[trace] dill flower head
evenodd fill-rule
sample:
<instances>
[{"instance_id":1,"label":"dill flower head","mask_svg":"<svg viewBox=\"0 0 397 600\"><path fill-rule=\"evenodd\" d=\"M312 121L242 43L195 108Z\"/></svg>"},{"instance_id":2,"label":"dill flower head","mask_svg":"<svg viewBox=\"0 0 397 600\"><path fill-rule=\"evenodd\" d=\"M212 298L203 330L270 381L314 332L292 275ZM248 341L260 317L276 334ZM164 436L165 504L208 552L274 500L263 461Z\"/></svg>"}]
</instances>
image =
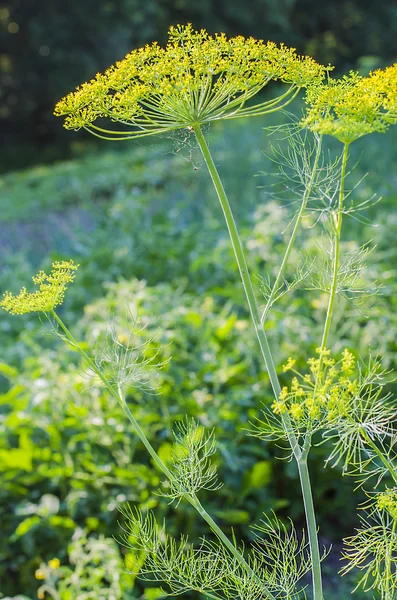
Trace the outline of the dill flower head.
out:
<instances>
[{"instance_id":1,"label":"dill flower head","mask_svg":"<svg viewBox=\"0 0 397 600\"><path fill-rule=\"evenodd\" d=\"M378 493L376 497L376 503L378 508L382 510L386 510L393 518L397 520L397 488L393 488L391 489L387 489L386 491Z\"/></svg>"},{"instance_id":2,"label":"dill flower head","mask_svg":"<svg viewBox=\"0 0 397 600\"><path fill-rule=\"evenodd\" d=\"M294 369L296 360L290 357L283 367L283 373L291 370L295 373L290 386L283 386L278 399L273 402L271 409L275 415L281 415L288 412L293 421L303 427L313 427L313 423L328 425L336 419L344 416L348 413L351 399L357 392L357 380L353 378L355 366L355 359L352 353L345 349L341 360L337 362L330 354L330 350L317 347L316 352L319 356L307 359L309 373L303 374Z\"/></svg>"},{"instance_id":3,"label":"dill flower head","mask_svg":"<svg viewBox=\"0 0 397 600\"><path fill-rule=\"evenodd\" d=\"M168 43L164 49L155 42L133 51L102 74L98 73L95 78L79 87L57 103L54 115L66 117L64 125L67 129L85 128L97 135L114 139L126 139L159 133L169 130L188 127L224 118L259 115L281 107L293 97L299 89L321 81L327 69L309 57L296 55L295 49L269 42L239 36L228 39L223 33L211 36L204 30L196 31L189 25L170 27ZM261 90L271 80L278 80L290 84L287 92L277 99L248 108L244 108L246 102ZM98 118L104 117L127 126L127 131L112 131L101 128L94 124Z\"/></svg>"},{"instance_id":4,"label":"dill flower head","mask_svg":"<svg viewBox=\"0 0 397 600\"><path fill-rule=\"evenodd\" d=\"M367 77L363 77L354 71L340 79L329 79L328 83L310 86L307 91L306 100L308 106L306 116L302 121L302 125L317 133L330 135L345 143L350 143L365 135L376 132L386 132L390 125L397 123L397 63L385 69L373 72Z\"/></svg>"},{"instance_id":5,"label":"dill flower head","mask_svg":"<svg viewBox=\"0 0 397 600\"><path fill-rule=\"evenodd\" d=\"M71 261L53 262L52 269L49 275L42 271L32 278L33 282L40 288L32 293L28 292L26 288L22 288L19 294L14 296L11 292L5 292L0 303L1 308L12 314L23 314L33 312L49 312L63 302L67 284L72 282L75 277L75 272L79 266Z\"/></svg>"}]
</instances>

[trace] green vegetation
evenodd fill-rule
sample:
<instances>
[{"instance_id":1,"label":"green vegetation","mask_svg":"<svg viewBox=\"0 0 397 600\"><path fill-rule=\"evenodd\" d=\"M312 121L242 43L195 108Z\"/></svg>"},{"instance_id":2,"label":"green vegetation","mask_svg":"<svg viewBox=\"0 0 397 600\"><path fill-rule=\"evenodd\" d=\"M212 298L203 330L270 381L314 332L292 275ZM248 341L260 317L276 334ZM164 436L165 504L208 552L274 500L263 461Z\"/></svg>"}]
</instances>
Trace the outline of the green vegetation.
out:
<instances>
[{"instance_id":1,"label":"green vegetation","mask_svg":"<svg viewBox=\"0 0 397 600\"><path fill-rule=\"evenodd\" d=\"M110 316L119 335L127 336L130 326L128 310L149 322L140 336L143 342L153 338L161 360L166 361L156 382L162 394L147 395L144 390L134 390L129 399L141 424L165 463L169 462L173 424L188 414L216 431L217 443L217 468L224 485L215 495L204 493L205 505L223 527L233 526L238 537L260 513L274 510L304 524L300 506L295 502L298 476L290 464L273 458L281 453L271 445L246 436L245 430L264 402L272 403L271 388L260 362L221 215L192 138L185 131L165 141L85 157L81 160L3 176L1 183L2 256L1 289L18 290L38 268L48 268L50 261L71 258L80 263L79 284L70 287L62 315L79 339L86 339L88 349L105 338ZM100 565L119 560L112 537L119 534L117 505L128 500L139 508L156 508L159 521L166 516L168 534L188 533L193 542L207 532L190 506L181 503L177 510L160 503L156 493L163 479L126 422L121 410L100 387L86 391L92 383L81 370L76 353L61 347L50 335L39 335L37 317L28 315L18 319L2 315L0 436L1 504L4 524L0 550L0 578L2 595L25 594L34 599L41 584L40 569L49 569L55 581L61 573L66 591L70 574L87 556L87 539L101 550ZM390 172L397 159L393 134L386 137L374 136L351 177L357 181L368 172L356 195L364 201L380 189L384 198L365 213L379 226L348 220L345 250L353 251L371 238L376 247L367 257L368 270L360 274L362 288L373 288L375 280L384 287L381 296L367 296L359 312L343 299L335 316L339 336L332 343L335 353L346 347L358 348L364 360L370 350L385 357L385 368L396 368L396 208L397 201ZM276 171L272 161L255 150L260 146L270 158L277 134L267 138L260 120L214 125L208 135L240 224L252 272L277 274L279 258L289 234L287 227L293 206L288 192L277 201L273 196L283 192L281 183L262 174ZM296 289L293 296L283 297L268 316L267 329L278 366L292 354L301 367L314 351L322 332L321 320L327 298ZM326 453L323 446L314 448L312 473L319 524L326 544L351 533L357 523L352 481L322 468ZM123 599L139 597L142 583L132 586L132 576L123 575L117 584L106 571L98 582L87 576L90 567L82 570L79 585L96 599L113 585L113 597ZM308 219L296 245L314 259L320 255L323 241ZM362 156L361 142L357 142L351 163ZM291 273L299 262L299 252L292 253ZM338 599L349 598L350 588L338 592ZM46 564L56 557L60 562L59 570ZM145 598L155 598L156 591L147 587ZM287 384L288 376L280 373L281 381ZM337 582L329 581L333 595ZM334 565L338 554L327 559ZM241 160L231 161L236 152Z\"/></svg>"}]
</instances>

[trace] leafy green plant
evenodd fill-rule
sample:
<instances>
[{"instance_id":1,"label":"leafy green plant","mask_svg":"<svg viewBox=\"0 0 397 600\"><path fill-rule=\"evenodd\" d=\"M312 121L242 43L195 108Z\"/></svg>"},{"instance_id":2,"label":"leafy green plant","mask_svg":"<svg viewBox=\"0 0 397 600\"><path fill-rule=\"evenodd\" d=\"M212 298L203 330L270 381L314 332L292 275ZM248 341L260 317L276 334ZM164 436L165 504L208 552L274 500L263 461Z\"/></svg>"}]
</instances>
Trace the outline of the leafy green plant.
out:
<instances>
[{"instance_id":1,"label":"leafy green plant","mask_svg":"<svg viewBox=\"0 0 397 600\"><path fill-rule=\"evenodd\" d=\"M62 301L66 286L72 282L77 266L71 261L55 262L49 276L42 271L32 279L39 289L31 294L24 289L17 296L6 292L0 306L12 314L44 311L54 332L83 359L84 368L92 384L102 386L123 411L158 470L166 477L160 493L176 503L187 502L205 520L215 537L194 548L183 534L179 541L168 535L149 512L127 510L124 541L132 554L131 568L155 583L164 583L172 595L194 590L209 598L298 598L306 595L302 578L311 570L313 600L324 600L321 564L328 552L321 553L307 460L318 436L331 447L327 461L341 466L344 473L356 476L362 487L371 481L375 490L386 475L397 484L395 414L387 396L383 395L384 375L377 358L362 366L348 348L338 360L328 348L337 294L351 301L366 292L360 280L367 248L361 248L341 259L342 218L367 207L367 202L356 204L347 190L349 146L362 135L386 131L396 120L396 65L363 78L357 75L321 83L327 69L285 47L220 35L213 38L188 26L171 28L169 45L163 50L155 44L130 54L123 61L62 100L56 107L56 114L65 115L67 128L83 127L105 139L128 139L184 129L196 137L223 211L253 324L275 398L251 429L251 434L262 439L283 440L298 469L306 517L307 537L297 534L292 523L285 525L275 515L266 517L253 529L255 540L248 551L233 537L228 537L199 499L199 493L220 488L212 459L215 449L212 433L206 435L200 422L189 419L180 425L167 463L155 449L128 400L129 387L147 388L153 371L167 365L152 338L142 344L134 342L141 329L125 339L113 328L104 348L92 356L87 347L76 340L55 309ZM299 125L315 132L315 149L306 151L307 143L294 129L286 130L293 143L287 162L303 188L302 198L276 279L264 281L265 308L260 311L237 227L222 183L201 126L219 119L256 116L283 109L303 86L307 88L308 112ZM296 358L289 357L281 371L295 373L290 384L282 387L267 337L267 319L276 301L304 283L328 296L324 326L317 356L307 359L307 372L296 366ZM395 487L382 492L371 493L366 508L368 515L357 535L347 539L345 556L353 566L366 570L358 585L367 590L376 589L384 600L396 598L396 501ZM329 249L324 248L321 264L300 266L292 283L284 276L302 220L317 212L329 240ZM290 88L275 99L246 107L246 102L253 98L270 80L287 82ZM344 144L340 159L327 164L321 153L322 135L331 135ZM130 127L127 131L107 130L95 124L98 117L107 117Z\"/></svg>"}]
</instances>

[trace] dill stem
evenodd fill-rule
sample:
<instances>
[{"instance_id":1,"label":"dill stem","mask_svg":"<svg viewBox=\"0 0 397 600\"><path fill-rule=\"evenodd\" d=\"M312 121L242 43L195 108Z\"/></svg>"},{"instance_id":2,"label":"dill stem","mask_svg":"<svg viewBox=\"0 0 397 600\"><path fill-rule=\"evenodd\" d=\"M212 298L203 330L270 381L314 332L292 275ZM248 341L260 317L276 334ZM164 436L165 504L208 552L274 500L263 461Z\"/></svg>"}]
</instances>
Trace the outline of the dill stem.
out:
<instances>
[{"instance_id":1,"label":"dill stem","mask_svg":"<svg viewBox=\"0 0 397 600\"><path fill-rule=\"evenodd\" d=\"M233 249L252 318L264 361L269 375L275 397L278 398L281 390L273 359L260 315L246 261L243 248L226 193L207 144L198 124L194 129L201 150L221 205L229 232ZM317 533L317 528L310 481L307 463L307 454L302 458L302 452L295 434L292 430L291 422L288 414L283 412L282 417L284 425L292 451L297 462L306 516L311 556L314 600L323 600L321 566Z\"/></svg>"},{"instance_id":2,"label":"dill stem","mask_svg":"<svg viewBox=\"0 0 397 600\"><path fill-rule=\"evenodd\" d=\"M246 260L242 244L229 202L217 169L206 141L199 125L195 125L194 130L198 143L216 191L225 219L235 257L237 263L250 312L251 317L255 327L256 334L275 398L278 399L281 389L274 362L265 331L262 324L258 307ZM292 426L288 414L283 413L282 417L290 445L296 459L299 459L301 452L297 438L292 430Z\"/></svg>"},{"instance_id":3,"label":"dill stem","mask_svg":"<svg viewBox=\"0 0 397 600\"><path fill-rule=\"evenodd\" d=\"M305 189L300 208L296 216L295 223L279 270L262 314L261 321L264 324L266 320L268 313L272 306L279 285L282 278L292 250L294 245L295 240L302 221L307 204L311 194L317 173L319 160L321 153L322 139L322 135L320 135L317 140L317 147L313 165L309 182Z\"/></svg>"},{"instance_id":4,"label":"dill stem","mask_svg":"<svg viewBox=\"0 0 397 600\"><path fill-rule=\"evenodd\" d=\"M321 345L321 350L325 350L326 348L330 331L334 307L337 291L339 267L340 263L340 244L343 214L343 205L345 194L345 183L349 144L344 142L342 158L341 172L338 205L337 212L332 214L334 232L333 253L332 259L333 263L333 273L327 312ZM322 352L320 358L319 374L320 374L322 359Z\"/></svg>"},{"instance_id":5,"label":"dill stem","mask_svg":"<svg viewBox=\"0 0 397 600\"><path fill-rule=\"evenodd\" d=\"M393 548L395 545L395 541L397 524L397 520L394 518L392 527L390 545L387 554L385 558L385 568L387 587L386 594L387 592L386 600L393 600L395 596L394 595L395 586L393 582L392 564L393 556Z\"/></svg>"},{"instance_id":6,"label":"dill stem","mask_svg":"<svg viewBox=\"0 0 397 600\"><path fill-rule=\"evenodd\" d=\"M360 427L360 432L367 444L375 453L384 465L390 474L396 484L397 484L397 473L391 462L386 458L382 452L371 438L367 432L364 427Z\"/></svg>"},{"instance_id":7,"label":"dill stem","mask_svg":"<svg viewBox=\"0 0 397 600\"><path fill-rule=\"evenodd\" d=\"M117 400L141 441L157 466L166 476L171 481L175 481L171 471L167 467L156 452L129 408L120 389L116 389L108 380L97 366L92 358L83 349L54 310L51 310L50 313L62 330L70 343L80 354L92 370L100 379L113 397ZM216 536L226 547L244 570L254 577L257 582L261 585L266 596L270 600L275 600L274 596L266 587L246 561L243 556L225 534L214 520L204 508L196 496L185 490L184 497L197 511L207 523Z\"/></svg>"},{"instance_id":8,"label":"dill stem","mask_svg":"<svg viewBox=\"0 0 397 600\"><path fill-rule=\"evenodd\" d=\"M323 600L321 562L318 539L316 519L311 484L307 461L307 457L297 461L303 497L309 541L312 570L313 594L313 600Z\"/></svg>"}]
</instances>

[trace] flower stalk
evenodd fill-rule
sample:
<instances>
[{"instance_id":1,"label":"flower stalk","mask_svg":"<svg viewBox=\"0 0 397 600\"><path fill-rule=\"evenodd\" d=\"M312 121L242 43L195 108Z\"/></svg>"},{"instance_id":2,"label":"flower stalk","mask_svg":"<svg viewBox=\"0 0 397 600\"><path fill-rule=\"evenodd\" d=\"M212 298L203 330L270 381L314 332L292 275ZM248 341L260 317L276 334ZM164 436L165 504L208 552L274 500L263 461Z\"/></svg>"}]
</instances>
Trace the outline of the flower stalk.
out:
<instances>
[{"instance_id":1,"label":"flower stalk","mask_svg":"<svg viewBox=\"0 0 397 600\"><path fill-rule=\"evenodd\" d=\"M283 277L288 261L296 239L297 234L300 228L303 217L305 213L306 207L311 194L316 179L321 152L322 144L322 134L317 139L316 151L309 182L305 189L300 207L295 219L294 226L289 240L279 269L275 280L267 300L266 305L262 314L261 321L264 325L265 323L269 312L271 308L276 294Z\"/></svg>"},{"instance_id":2,"label":"flower stalk","mask_svg":"<svg viewBox=\"0 0 397 600\"><path fill-rule=\"evenodd\" d=\"M330 331L334 307L337 293L339 268L340 264L340 248L341 234L343 215L343 206L345 195L345 186L346 170L348 158L349 143L345 143L343 147L339 192L338 205L336 212L332 214L332 227L334 232L332 261L333 263L333 269L332 280L329 299L326 318L323 333L321 345L322 352L326 350Z\"/></svg>"},{"instance_id":3,"label":"flower stalk","mask_svg":"<svg viewBox=\"0 0 397 600\"><path fill-rule=\"evenodd\" d=\"M54 319L61 329L66 339L80 354L86 363L100 379L113 397L121 407L134 429L137 435L143 444L156 465L166 476L172 482L174 479L173 474L164 463L154 449L143 430L132 413L127 404L123 393L121 389L117 389L111 384L92 359L75 339L72 334L54 310L49 313ZM256 580L263 590L269 600L275 600L274 595L266 587L241 554L236 547L228 538L202 505L195 494L193 495L185 491L184 497L196 510L207 523L215 535L225 546L241 567L245 571ZM175 485L182 485L175 481Z\"/></svg>"},{"instance_id":4,"label":"flower stalk","mask_svg":"<svg viewBox=\"0 0 397 600\"><path fill-rule=\"evenodd\" d=\"M360 427L360 434L365 441L368 447L374 452L385 467L389 473L395 483L397 484L397 472L395 468L391 462L390 462L373 441L364 427Z\"/></svg>"},{"instance_id":5,"label":"flower stalk","mask_svg":"<svg viewBox=\"0 0 397 600\"><path fill-rule=\"evenodd\" d=\"M221 180L210 151L200 127L196 125L194 129L199 146L205 161L221 205L227 226L250 312L261 351L267 370L276 400L280 397L281 388L262 320L261 319L242 244L229 202ZM287 412L283 412L281 416L288 438L289 443L297 462L306 516L312 565L312 572L314 600L323 600L321 566L316 520L311 487L307 463L307 453L303 457L301 448L292 427L291 420ZM316 165L319 161L319 148L316 155Z\"/></svg>"}]
</instances>

